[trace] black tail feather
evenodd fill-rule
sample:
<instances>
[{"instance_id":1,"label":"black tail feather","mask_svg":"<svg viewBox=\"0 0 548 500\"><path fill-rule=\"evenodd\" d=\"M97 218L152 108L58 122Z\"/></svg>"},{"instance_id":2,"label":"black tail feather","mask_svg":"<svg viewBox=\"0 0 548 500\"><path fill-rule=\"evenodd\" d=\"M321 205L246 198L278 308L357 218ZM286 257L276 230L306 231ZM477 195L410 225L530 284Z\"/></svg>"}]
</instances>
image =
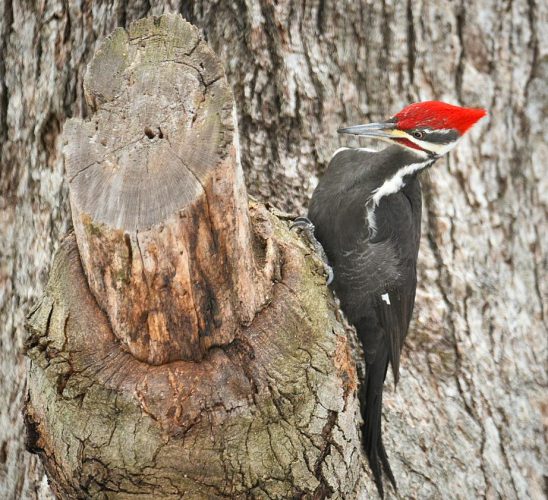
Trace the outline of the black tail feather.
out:
<instances>
[{"instance_id":1,"label":"black tail feather","mask_svg":"<svg viewBox=\"0 0 548 500\"><path fill-rule=\"evenodd\" d=\"M397 490L397 486L396 481L390 466L386 452L382 440L382 435L379 440L378 447L378 455L381 460L383 467L384 472L388 477L395 490Z\"/></svg>"},{"instance_id":2,"label":"black tail feather","mask_svg":"<svg viewBox=\"0 0 548 500\"><path fill-rule=\"evenodd\" d=\"M361 385L359 396L362 416L364 420L362 431L363 444L375 482L381 498L385 498L382 480L382 469L396 490L396 482L389 464L388 458L381 437L382 397L383 387L389 361L388 349L380 345L377 355L372 363L367 363L365 382Z\"/></svg>"}]
</instances>

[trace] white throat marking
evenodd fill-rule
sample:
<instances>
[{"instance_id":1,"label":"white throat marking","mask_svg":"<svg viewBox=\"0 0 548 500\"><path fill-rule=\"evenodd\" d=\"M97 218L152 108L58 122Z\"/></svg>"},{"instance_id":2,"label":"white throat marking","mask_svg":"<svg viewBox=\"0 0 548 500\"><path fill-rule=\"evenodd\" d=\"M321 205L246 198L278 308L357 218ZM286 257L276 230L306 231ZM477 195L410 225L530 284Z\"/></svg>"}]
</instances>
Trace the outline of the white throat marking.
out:
<instances>
[{"instance_id":1,"label":"white throat marking","mask_svg":"<svg viewBox=\"0 0 548 500\"><path fill-rule=\"evenodd\" d=\"M418 163L412 163L399 170L392 177L387 180L378 188L372 192L373 196L366 201L366 214L369 232L369 237L372 238L376 235L377 229L375 215L375 210L383 197L396 193L405 185L403 180L405 176L410 175L425 168L434 162L436 160L431 158L426 161Z\"/></svg>"},{"instance_id":2,"label":"white throat marking","mask_svg":"<svg viewBox=\"0 0 548 500\"><path fill-rule=\"evenodd\" d=\"M396 193L405 185L403 180L405 176L414 174L415 172L419 171L433 163L434 159L430 159L423 162L410 164L397 171L392 177L387 180L378 188L374 190L372 198L374 206L378 206L382 197Z\"/></svg>"}]
</instances>

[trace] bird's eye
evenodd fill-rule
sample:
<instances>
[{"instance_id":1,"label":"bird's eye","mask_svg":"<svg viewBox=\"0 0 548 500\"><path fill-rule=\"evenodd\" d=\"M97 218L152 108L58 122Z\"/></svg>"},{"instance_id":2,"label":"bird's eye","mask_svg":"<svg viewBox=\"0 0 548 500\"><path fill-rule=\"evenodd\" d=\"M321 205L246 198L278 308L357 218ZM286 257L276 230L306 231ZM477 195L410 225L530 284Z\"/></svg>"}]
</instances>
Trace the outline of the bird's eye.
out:
<instances>
[{"instance_id":1,"label":"bird's eye","mask_svg":"<svg viewBox=\"0 0 548 500\"><path fill-rule=\"evenodd\" d=\"M422 139L424 137L424 133L420 131L415 131L414 133L413 131L413 136L418 139Z\"/></svg>"}]
</instances>

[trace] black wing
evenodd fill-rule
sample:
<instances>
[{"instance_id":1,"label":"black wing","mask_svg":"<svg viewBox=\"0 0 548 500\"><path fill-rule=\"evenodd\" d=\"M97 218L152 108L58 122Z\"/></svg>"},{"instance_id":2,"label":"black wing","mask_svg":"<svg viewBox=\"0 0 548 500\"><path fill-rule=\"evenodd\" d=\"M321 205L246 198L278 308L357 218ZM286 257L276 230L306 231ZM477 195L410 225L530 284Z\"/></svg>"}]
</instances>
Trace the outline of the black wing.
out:
<instances>
[{"instance_id":1,"label":"black wing","mask_svg":"<svg viewBox=\"0 0 548 500\"><path fill-rule=\"evenodd\" d=\"M387 221L388 227L379 229L383 239L393 241L394 249L398 256L398 263L399 275L394 284L387 286L385 293L375 296L375 307L379 322L386 334L390 361L396 384L399 378L400 355L413 313L416 291L416 266L420 239L421 197L420 185L417 179L412 179L407 186L398 193L387 197L384 206L382 201L378 208L380 218Z\"/></svg>"}]
</instances>

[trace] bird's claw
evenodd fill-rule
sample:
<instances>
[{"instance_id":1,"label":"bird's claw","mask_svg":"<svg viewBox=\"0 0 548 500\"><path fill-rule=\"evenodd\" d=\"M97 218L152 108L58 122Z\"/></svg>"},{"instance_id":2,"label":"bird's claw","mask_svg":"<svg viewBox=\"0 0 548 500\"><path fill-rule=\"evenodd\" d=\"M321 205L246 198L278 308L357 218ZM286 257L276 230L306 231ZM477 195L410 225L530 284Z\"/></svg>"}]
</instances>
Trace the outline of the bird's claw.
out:
<instances>
[{"instance_id":1,"label":"bird's claw","mask_svg":"<svg viewBox=\"0 0 548 500\"><path fill-rule=\"evenodd\" d=\"M295 218L291 224L290 226L290 230L298 230L296 229L302 230L309 231L313 232L315 228L314 224L308 218L303 216L298 216L300 217Z\"/></svg>"},{"instance_id":2,"label":"bird's claw","mask_svg":"<svg viewBox=\"0 0 548 500\"><path fill-rule=\"evenodd\" d=\"M294 219L293 223L290 226L290 230L298 230L306 235L306 238L308 242L319 256L323 262L326 275L327 275L326 284L329 285L334 281L334 273L332 267L328 264L328 260L324 250L320 242L315 238L314 234L315 226L307 217L301 216Z\"/></svg>"},{"instance_id":3,"label":"bird's claw","mask_svg":"<svg viewBox=\"0 0 548 500\"><path fill-rule=\"evenodd\" d=\"M334 279L334 272L332 268L329 264L325 264L325 270L327 274L327 278L326 283L327 286L331 285Z\"/></svg>"}]
</instances>

